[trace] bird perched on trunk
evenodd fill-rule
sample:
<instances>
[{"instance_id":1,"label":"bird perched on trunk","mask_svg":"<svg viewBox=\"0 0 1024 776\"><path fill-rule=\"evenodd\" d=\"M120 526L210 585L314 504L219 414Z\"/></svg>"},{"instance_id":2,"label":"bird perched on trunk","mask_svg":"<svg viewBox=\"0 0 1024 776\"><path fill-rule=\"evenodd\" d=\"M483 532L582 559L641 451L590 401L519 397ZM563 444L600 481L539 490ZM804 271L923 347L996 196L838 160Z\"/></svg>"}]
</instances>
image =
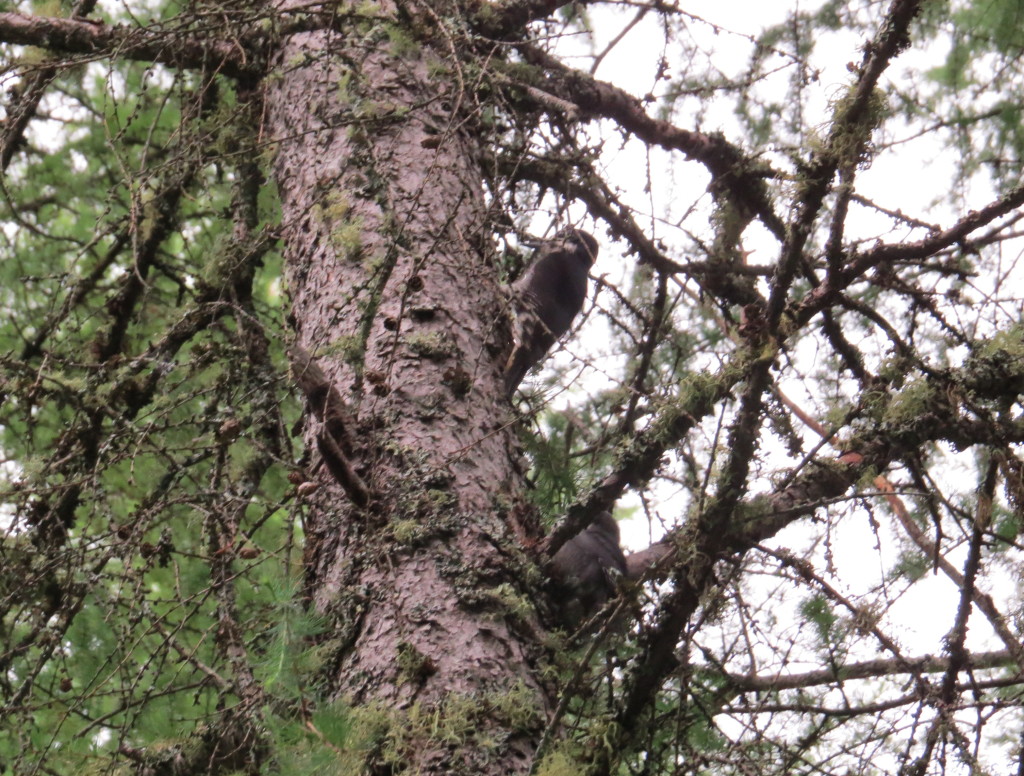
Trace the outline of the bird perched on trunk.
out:
<instances>
[{"instance_id":1,"label":"bird perched on trunk","mask_svg":"<svg viewBox=\"0 0 1024 776\"><path fill-rule=\"evenodd\" d=\"M534 260L523 276L513 286L513 305L515 312L515 335L514 348L504 368L504 383L507 397L511 397L529 369L541 361L553 344L568 331L583 305L587 294L588 272L597 256L598 242L589 233L570 227L558 232L555 237L540 247Z\"/></svg>"},{"instance_id":2,"label":"bird perched on trunk","mask_svg":"<svg viewBox=\"0 0 1024 776\"><path fill-rule=\"evenodd\" d=\"M609 512L603 510L589 526L567 542L556 552L551 561L551 569L556 585L563 596L560 603L566 619L574 627L596 612L616 593L615 576L627 574L627 563L620 546L620 534L617 522Z\"/></svg>"}]
</instances>

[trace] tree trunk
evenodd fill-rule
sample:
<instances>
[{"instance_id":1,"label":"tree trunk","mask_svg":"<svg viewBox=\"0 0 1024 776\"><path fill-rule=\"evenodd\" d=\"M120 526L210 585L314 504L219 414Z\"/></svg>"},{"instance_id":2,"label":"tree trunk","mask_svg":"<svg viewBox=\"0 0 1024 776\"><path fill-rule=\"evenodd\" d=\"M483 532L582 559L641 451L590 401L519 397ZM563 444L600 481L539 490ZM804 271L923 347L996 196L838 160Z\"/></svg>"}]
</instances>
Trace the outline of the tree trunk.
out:
<instances>
[{"instance_id":1,"label":"tree trunk","mask_svg":"<svg viewBox=\"0 0 1024 776\"><path fill-rule=\"evenodd\" d=\"M329 646L330 694L360 708L388 709L394 728L410 730L409 714L425 705L468 731L462 741L406 741L421 772L525 773L548 705L523 634L536 632L537 620L521 583L533 562L516 549L533 530L513 508L521 489L507 407L500 391L500 367L509 325L487 219L470 113L445 62L445 52L408 42L398 20L379 17L357 21L343 32L298 33L287 39L276 58L280 77L267 88L267 136L280 138L273 169L283 208L285 254L297 344L312 356L345 406L329 424L311 419L306 428L311 479L320 486L310 499L306 525L307 593L316 610L329 616L337 637ZM519 713L495 714L493 706L513 692ZM360 483L355 489L339 485L339 465Z\"/></svg>"}]
</instances>

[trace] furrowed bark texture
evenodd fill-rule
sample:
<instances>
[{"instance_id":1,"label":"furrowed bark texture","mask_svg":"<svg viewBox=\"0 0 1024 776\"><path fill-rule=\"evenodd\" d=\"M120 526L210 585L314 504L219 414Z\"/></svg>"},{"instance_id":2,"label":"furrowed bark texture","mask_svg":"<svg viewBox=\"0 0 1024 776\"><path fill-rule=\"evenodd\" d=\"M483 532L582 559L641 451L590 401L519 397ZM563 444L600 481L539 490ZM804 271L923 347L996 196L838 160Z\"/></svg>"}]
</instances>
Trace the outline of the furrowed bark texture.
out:
<instances>
[{"instance_id":1,"label":"furrowed bark texture","mask_svg":"<svg viewBox=\"0 0 1024 776\"><path fill-rule=\"evenodd\" d=\"M454 695L481 701L517 688L535 701L539 727L548 701L531 674L530 659L509 617L509 600L522 601L516 580L523 577L511 523L509 494L517 489L507 404L502 401L498 365L508 325L487 232L473 140L459 131L460 94L447 90L435 52L406 45L399 55L385 32L369 23L345 36L328 32L298 33L285 40L274 64L281 77L267 85L267 130L276 143L274 170L283 209L285 249L297 342L315 360L347 406L348 418L334 417L331 451L324 452L324 438L313 412L307 412L306 434L312 479L320 486L311 497L307 519L307 584L313 607L329 615L339 635L331 669L334 695L358 707L377 703L390 709L407 709L415 702L445 706ZM490 763L470 762L486 749L477 742L445 751L428 746L414 757L424 772L521 772L527 768L537 732L521 722L492 732L500 750ZM358 509L319 457L343 456L370 493L368 506Z\"/></svg>"}]
</instances>

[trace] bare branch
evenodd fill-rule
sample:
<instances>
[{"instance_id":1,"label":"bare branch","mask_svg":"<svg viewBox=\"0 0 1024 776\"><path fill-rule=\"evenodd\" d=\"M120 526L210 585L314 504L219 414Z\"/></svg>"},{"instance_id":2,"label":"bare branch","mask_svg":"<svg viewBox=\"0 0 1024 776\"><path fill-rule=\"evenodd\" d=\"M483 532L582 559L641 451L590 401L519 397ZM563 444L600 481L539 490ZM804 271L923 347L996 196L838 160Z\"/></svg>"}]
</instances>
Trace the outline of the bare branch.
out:
<instances>
[{"instance_id":1,"label":"bare branch","mask_svg":"<svg viewBox=\"0 0 1024 776\"><path fill-rule=\"evenodd\" d=\"M113 57L130 60L155 62L177 68L200 69L236 77L252 76L253 57L235 42L217 41L177 32L160 32L121 25L113 26L81 19L27 16L22 14L8 12L0 14L0 42L36 46L50 51L57 55L84 55L94 59Z\"/></svg>"},{"instance_id":2,"label":"bare branch","mask_svg":"<svg viewBox=\"0 0 1024 776\"><path fill-rule=\"evenodd\" d=\"M941 673L949 670L951 658L944 656L924 655L916 658L884 658L840 665L798 674L767 676L751 674L728 674L728 681L740 692L766 692L793 689L799 689L842 682L847 680L913 673ZM966 656L967 663L960 669L987 669L1015 666L1014 657L1006 650L972 653Z\"/></svg>"},{"instance_id":3,"label":"bare branch","mask_svg":"<svg viewBox=\"0 0 1024 776\"><path fill-rule=\"evenodd\" d=\"M584 114L612 120L644 142L669 149L681 151L704 165L717 183L730 192L732 196L760 218L768 230L780 240L785 239L785 226L772 207L765 180L775 174L767 165L746 156L740 149L721 137L683 129L668 122L650 117L644 110L641 102L620 88L568 67L552 56L533 46L519 46L527 61L542 69L546 75L545 86L562 99L576 104Z\"/></svg>"}]
</instances>

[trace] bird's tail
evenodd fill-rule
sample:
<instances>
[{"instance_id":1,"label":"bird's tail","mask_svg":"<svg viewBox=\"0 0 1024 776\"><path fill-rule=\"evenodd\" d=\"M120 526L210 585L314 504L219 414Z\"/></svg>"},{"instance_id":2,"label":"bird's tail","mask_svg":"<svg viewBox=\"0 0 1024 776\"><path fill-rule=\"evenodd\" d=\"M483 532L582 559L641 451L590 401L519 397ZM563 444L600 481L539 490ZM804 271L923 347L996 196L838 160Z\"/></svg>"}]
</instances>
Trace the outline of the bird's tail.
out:
<instances>
[{"instance_id":1,"label":"bird's tail","mask_svg":"<svg viewBox=\"0 0 1024 776\"><path fill-rule=\"evenodd\" d=\"M522 344L518 344L510 355L505 367L504 374L505 392L506 398L510 400L531 366L530 353Z\"/></svg>"}]
</instances>

